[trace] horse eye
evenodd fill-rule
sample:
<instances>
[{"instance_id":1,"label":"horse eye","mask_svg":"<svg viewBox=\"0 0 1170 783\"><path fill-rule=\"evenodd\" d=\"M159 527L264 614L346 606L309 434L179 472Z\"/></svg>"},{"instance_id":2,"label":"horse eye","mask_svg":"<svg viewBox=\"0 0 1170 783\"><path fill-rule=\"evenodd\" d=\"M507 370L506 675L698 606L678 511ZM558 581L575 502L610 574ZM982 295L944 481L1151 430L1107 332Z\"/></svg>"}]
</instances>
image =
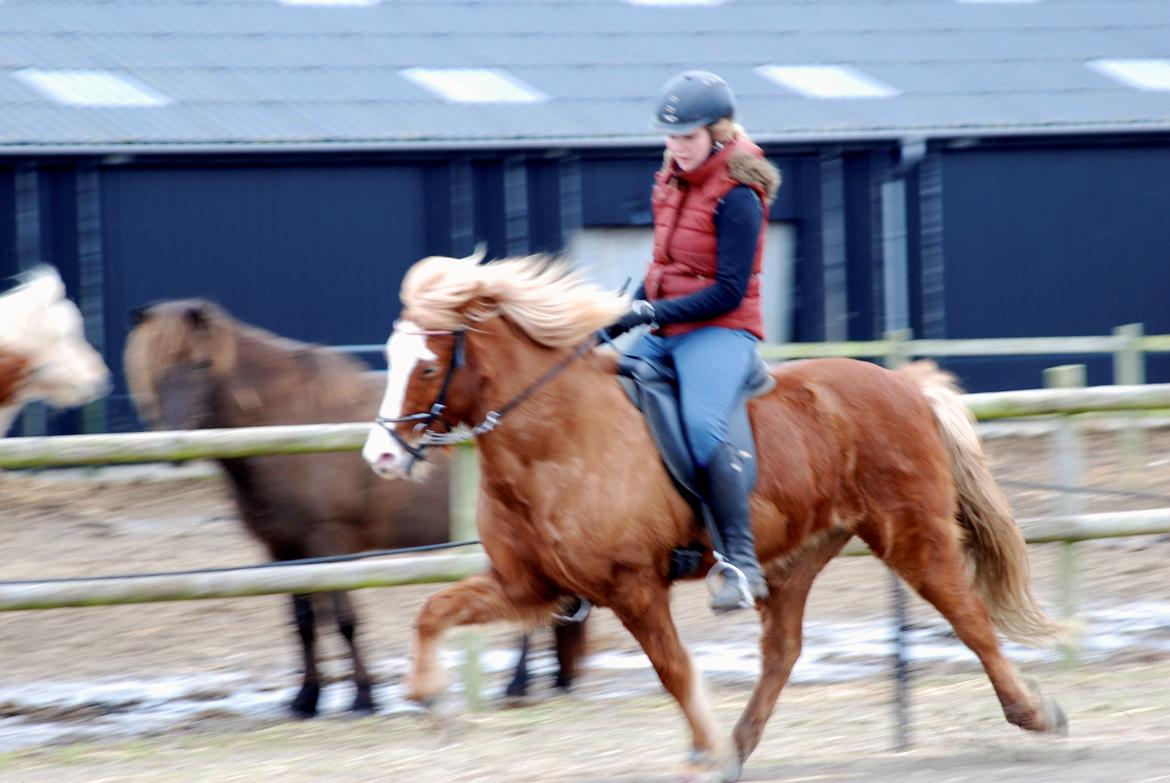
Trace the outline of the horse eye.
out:
<instances>
[{"instance_id":1,"label":"horse eye","mask_svg":"<svg viewBox=\"0 0 1170 783\"><path fill-rule=\"evenodd\" d=\"M425 378L429 378L433 377L437 375L439 371L439 367L436 365L432 365L427 367L422 371L421 375Z\"/></svg>"}]
</instances>

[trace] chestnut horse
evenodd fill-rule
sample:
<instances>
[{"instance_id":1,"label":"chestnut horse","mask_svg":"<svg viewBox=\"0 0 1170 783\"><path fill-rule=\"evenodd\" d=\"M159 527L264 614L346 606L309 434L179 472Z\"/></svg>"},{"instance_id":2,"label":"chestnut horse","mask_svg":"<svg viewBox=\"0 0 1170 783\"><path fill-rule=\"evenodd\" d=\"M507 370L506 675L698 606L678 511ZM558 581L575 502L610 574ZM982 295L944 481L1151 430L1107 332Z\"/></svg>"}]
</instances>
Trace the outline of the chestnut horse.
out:
<instances>
[{"instance_id":1,"label":"chestnut horse","mask_svg":"<svg viewBox=\"0 0 1170 783\"><path fill-rule=\"evenodd\" d=\"M85 340L82 319L77 307L66 297L64 285L53 267L41 266L25 274L17 287L0 296L0 437L6 433L23 406L28 402L41 400L60 408L79 406L102 396L109 390L109 372L100 356Z\"/></svg>"},{"instance_id":2,"label":"chestnut horse","mask_svg":"<svg viewBox=\"0 0 1170 783\"><path fill-rule=\"evenodd\" d=\"M734 781L756 745L800 651L803 609L813 579L855 534L949 620L961 640L980 658L1009 722L1033 731L1063 731L1067 722L1058 706L1028 685L1001 650L995 628L1020 641L1037 643L1057 637L1063 629L1044 614L1030 592L1026 543L989 471L972 421L949 377L927 362L894 372L863 361L835 359L794 362L774 368L775 390L749 403L760 465L750 509L758 553L766 568L771 597L757 605L762 621L761 676L728 744L721 739L697 671L670 615L668 563L671 550L705 539L690 507L672 485L642 419L615 380L615 359L610 351L587 351L595 331L625 313L627 301L595 287L561 265L536 257L477 265L477 260L430 257L412 266L401 287L403 311L386 346L390 367L380 420L373 426L362 454L379 475L398 476L410 466L409 450L449 437L448 427L466 424L478 439L482 474L476 521L491 567L430 597L417 619L408 694L426 703L444 687L438 656L441 634L449 627L545 613L561 597L575 594L612 610L643 648L667 691L677 700L690 726L694 769Z\"/></svg>"},{"instance_id":3,"label":"chestnut horse","mask_svg":"<svg viewBox=\"0 0 1170 783\"><path fill-rule=\"evenodd\" d=\"M125 368L133 400L143 420L157 428L173 430L360 421L369 418L377 409L383 388L382 376L355 359L337 351L280 337L239 321L210 300L192 299L161 302L138 311L125 349ZM234 494L240 518L276 561L445 542L449 536L448 466L446 459L438 459L426 483L377 481L355 453L264 456L219 460ZM316 649L316 606L308 594L292 596L293 614L303 658L303 683L289 707L296 715L315 715L320 691ZM356 637L358 620L348 594L339 591L330 595L332 614L352 656L356 692L353 711L373 710L371 684ZM557 640L562 662L558 682L567 689L573 676L580 627L559 629ZM511 692L522 692L526 678L526 656L522 656Z\"/></svg>"}]
</instances>

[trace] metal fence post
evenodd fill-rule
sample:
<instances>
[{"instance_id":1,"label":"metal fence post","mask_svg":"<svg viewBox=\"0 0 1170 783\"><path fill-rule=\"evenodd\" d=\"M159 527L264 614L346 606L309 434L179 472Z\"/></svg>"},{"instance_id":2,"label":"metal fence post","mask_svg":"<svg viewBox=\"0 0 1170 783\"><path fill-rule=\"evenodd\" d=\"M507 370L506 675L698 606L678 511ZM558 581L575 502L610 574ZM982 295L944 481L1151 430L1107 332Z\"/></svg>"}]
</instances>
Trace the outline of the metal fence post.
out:
<instances>
[{"instance_id":1,"label":"metal fence post","mask_svg":"<svg viewBox=\"0 0 1170 783\"><path fill-rule=\"evenodd\" d=\"M1067 487L1080 486L1083 470L1082 446L1080 442L1077 423L1070 416L1060 416L1053 440L1056 484ZM1076 542L1062 542L1061 597L1062 614L1066 618L1071 618L1076 614L1077 602L1076 573L1077 569ZM1043 373L1045 387L1056 388L1085 387L1086 383L1085 365L1064 365L1045 369ZM1057 513L1070 518L1080 513L1082 503L1075 493L1060 492ZM1078 651L1075 643L1070 643L1064 650L1066 664L1072 666L1077 662Z\"/></svg>"},{"instance_id":2,"label":"metal fence post","mask_svg":"<svg viewBox=\"0 0 1170 783\"><path fill-rule=\"evenodd\" d=\"M451 516L450 537L452 541L478 539L475 512L479 478L479 469L476 449L470 443L451 448L450 510ZM468 706L471 711L483 710L481 654L484 646L482 633L472 628L465 628L460 635L464 658L461 668L461 676Z\"/></svg>"},{"instance_id":3,"label":"metal fence post","mask_svg":"<svg viewBox=\"0 0 1170 783\"><path fill-rule=\"evenodd\" d=\"M906 589L898 575L891 570L890 576L895 618L894 635L895 727L895 750L906 751L911 747L909 708L910 679L907 635L908 619ZM891 345L884 358L885 367L895 369L909 360L907 343L912 339L913 333L909 328L886 331L883 337Z\"/></svg>"},{"instance_id":4,"label":"metal fence post","mask_svg":"<svg viewBox=\"0 0 1170 783\"><path fill-rule=\"evenodd\" d=\"M1113 328L1113 335L1124 339L1123 346L1113 353L1113 383L1123 385L1139 385L1145 383L1144 354L1140 346L1140 338L1144 335L1143 323L1130 323ZM1146 461L1146 445L1144 432L1141 427L1142 412L1124 414L1124 424L1121 436L1121 446L1125 463L1126 473L1131 480L1136 478Z\"/></svg>"}]
</instances>

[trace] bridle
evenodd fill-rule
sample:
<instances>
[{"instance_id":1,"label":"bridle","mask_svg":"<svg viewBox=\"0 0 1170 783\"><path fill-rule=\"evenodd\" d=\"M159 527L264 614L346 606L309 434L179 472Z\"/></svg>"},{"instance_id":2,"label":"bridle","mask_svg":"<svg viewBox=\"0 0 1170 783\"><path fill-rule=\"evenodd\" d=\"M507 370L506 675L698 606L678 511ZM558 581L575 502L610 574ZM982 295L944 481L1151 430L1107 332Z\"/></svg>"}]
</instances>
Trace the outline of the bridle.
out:
<instances>
[{"instance_id":1,"label":"bridle","mask_svg":"<svg viewBox=\"0 0 1170 783\"><path fill-rule=\"evenodd\" d=\"M441 386L435 401L428 411L410 414L395 418L377 415L374 421L405 451L411 455L412 460L407 469L408 474L415 461L426 461L425 450L430 447L455 443L467 438L447 440L455 437L452 425L443 416L447 406L446 399L454 373L466 364L465 347L465 329L451 331L431 331L419 332L424 335L452 335L455 339L454 348ZM410 444L397 432L396 424L416 422L415 430L421 429L423 434L417 446ZM436 422L441 422L446 428L446 432L437 432L430 427Z\"/></svg>"},{"instance_id":2,"label":"bridle","mask_svg":"<svg viewBox=\"0 0 1170 783\"><path fill-rule=\"evenodd\" d=\"M537 390L598 344L598 336L590 337L500 408L489 411L479 423L469 428L459 429L444 417L447 407L446 398L455 372L466 364L466 335L467 327L458 330L426 331L418 333L429 336L449 335L455 338L454 348L438 395L428 411L392 418L379 415L373 420L412 458L405 471L409 474L415 462L426 460L426 450L433 447L455 445L488 433L495 429L506 415L525 401ZM421 430L422 434L417 445L410 444L396 431L396 424L415 422L415 431ZM444 426L446 431L437 431L431 428L437 422Z\"/></svg>"}]
</instances>

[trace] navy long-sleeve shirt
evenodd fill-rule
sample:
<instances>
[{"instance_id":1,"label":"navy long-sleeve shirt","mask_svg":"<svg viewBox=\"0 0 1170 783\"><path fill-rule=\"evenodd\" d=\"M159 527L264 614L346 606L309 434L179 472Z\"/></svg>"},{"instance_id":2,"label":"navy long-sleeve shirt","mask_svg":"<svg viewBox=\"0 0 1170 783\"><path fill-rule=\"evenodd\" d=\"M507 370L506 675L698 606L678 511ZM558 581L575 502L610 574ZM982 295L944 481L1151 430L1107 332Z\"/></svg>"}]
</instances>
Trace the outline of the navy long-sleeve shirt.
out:
<instances>
[{"instance_id":1,"label":"navy long-sleeve shirt","mask_svg":"<svg viewBox=\"0 0 1170 783\"><path fill-rule=\"evenodd\" d=\"M762 205L759 196L749 187L741 185L731 190L717 205L714 220L717 238L717 269L712 284L687 296L654 300L655 320L659 325L705 321L715 318L736 308L744 297L751 274L763 215ZM638 288L634 299L645 299L644 285Z\"/></svg>"}]
</instances>

